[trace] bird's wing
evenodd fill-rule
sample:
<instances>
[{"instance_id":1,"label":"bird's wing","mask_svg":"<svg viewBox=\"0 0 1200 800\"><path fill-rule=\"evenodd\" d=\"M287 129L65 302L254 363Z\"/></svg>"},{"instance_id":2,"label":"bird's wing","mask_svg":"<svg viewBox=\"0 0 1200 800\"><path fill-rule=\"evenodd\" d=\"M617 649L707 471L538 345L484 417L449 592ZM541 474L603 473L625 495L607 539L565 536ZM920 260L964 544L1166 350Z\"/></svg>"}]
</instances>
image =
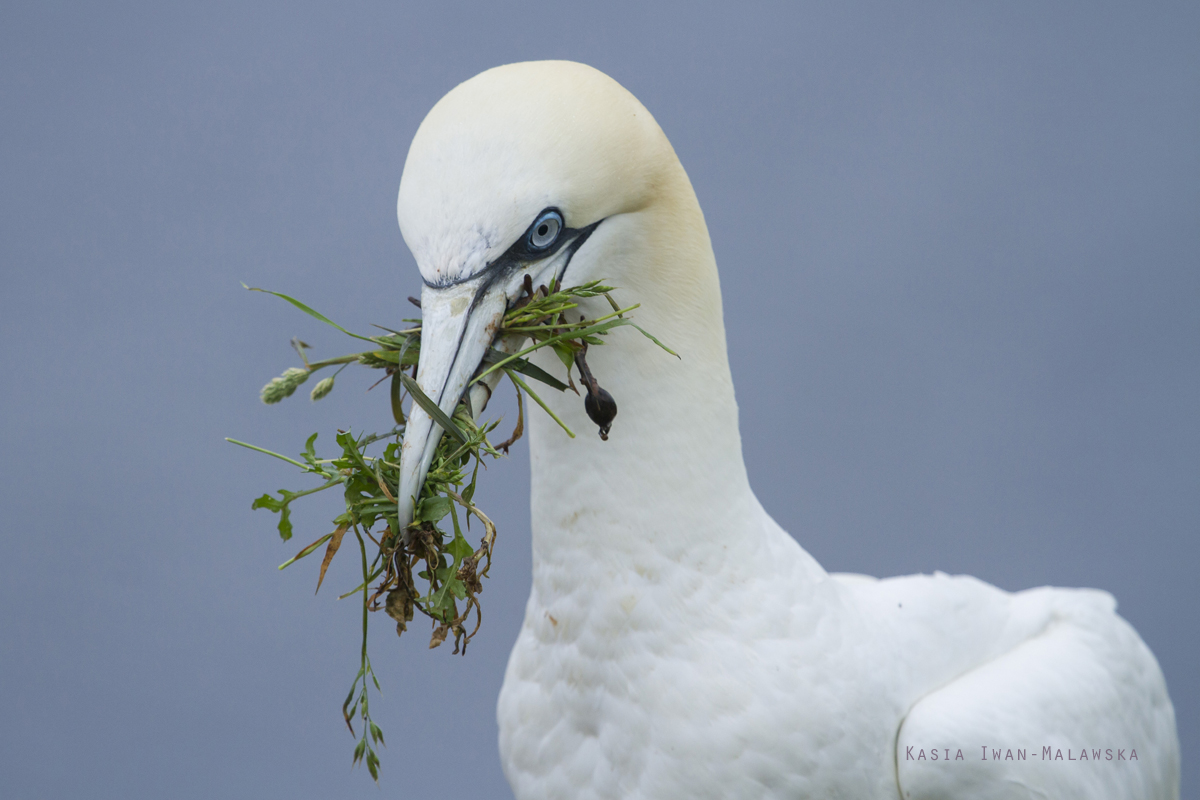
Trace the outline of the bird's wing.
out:
<instances>
[{"instance_id":1,"label":"bird's wing","mask_svg":"<svg viewBox=\"0 0 1200 800\"><path fill-rule=\"evenodd\" d=\"M903 800L970 797L979 800L998 798L1128 798L1132 800L1177 800L1179 793L1179 759L1173 712L1158 663L1130 625L1116 615L1106 594L1087 590L1040 589L1013 595L1014 600L1054 605L1053 621L1040 633L918 700L901 723L896 750L897 779Z\"/></svg>"}]
</instances>

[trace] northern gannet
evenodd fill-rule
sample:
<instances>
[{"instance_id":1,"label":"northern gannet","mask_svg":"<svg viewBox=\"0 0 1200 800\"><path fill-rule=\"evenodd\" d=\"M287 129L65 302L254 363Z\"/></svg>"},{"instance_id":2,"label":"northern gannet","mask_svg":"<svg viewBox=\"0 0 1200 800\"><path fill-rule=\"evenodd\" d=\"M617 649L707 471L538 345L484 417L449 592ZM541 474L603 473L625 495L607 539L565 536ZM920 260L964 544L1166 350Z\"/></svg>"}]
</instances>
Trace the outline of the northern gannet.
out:
<instances>
[{"instance_id":1,"label":"northern gannet","mask_svg":"<svg viewBox=\"0 0 1200 800\"><path fill-rule=\"evenodd\" d=\"M1180 761L1173 709L1156 659L1103 591L1044 587L1010 594L970 577L933 574L884 579L828 573L764 512L747 481L725 340L717 267L700 205L671 145L649 112L621 85L591 67L569 62L533 62L490 69L453 89L427 114L410 147L399 190L397 219L422 275L423 338L417 382L449 414L457 403L527 274L537 286L556 276L568 286L601 277L619 288L622 299L641 303L638 320L683 355L676 361L639 336L615 336L588 355L593 369L620 406L609 442L587 434L573 440L542 414L530 414L533 583L521 632L511 654L498 704L499 746L506 775L517 798L1055 798L1177 799ZM416 407L403 444L401 498L417 493L441 430ZM576 430L590 430L581 399L570 393L545 399ZM738 264L733 280L756 280L752 264ZM552 354L538 362L547 370L562 369ZM597 316L609 309L598 304L580 311Z\"/></svg>"}]
</instances>

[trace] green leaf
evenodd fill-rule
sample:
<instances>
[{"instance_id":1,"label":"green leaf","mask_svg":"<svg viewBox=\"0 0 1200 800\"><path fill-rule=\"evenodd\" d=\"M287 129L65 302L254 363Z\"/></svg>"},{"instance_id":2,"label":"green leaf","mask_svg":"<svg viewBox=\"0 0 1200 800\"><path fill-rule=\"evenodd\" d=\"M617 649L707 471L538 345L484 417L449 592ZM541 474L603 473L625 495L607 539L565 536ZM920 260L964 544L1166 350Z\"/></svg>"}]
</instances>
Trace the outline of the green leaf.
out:
<instances>
[{"instance_id":1,"label":"green leaf","mask_svg":"<svg viewBox=\"0 0 1200 800\"><path fill-rule=\"evenodd\" d=\"M264 494L252 502L251 510L256 510L260 508L265 508L273 512L279 512L282 505L282 501L276 499L269 494Z\"/></svg>"},{"instance_id":2,"label":"green leaf","mask_svg":"<svg viewBox=\"0 0 1200 800\"><path fill-rule=\"evenodd\" d=\"M436 523L450 513L452 504L451 500L444 496L427 497L419 502L414 515L415 520Z\"/></svg>"},{"instance_id":3,"label":"green leaf","mask_svg":"<svg viewBox=\"0 0 1200 800\"><path fill-rule=\"evenodd\" d=\"M343 456L363 473L371 476L372 470L363 459L362 450L363 445L356 439L351 431L341 431L336 435L336 440L343 449ZM374 485L372 480L365 478L366 485L370 486Z\"/></svg>"},{"instance_id":4,"label":"green leaf","mask_svg":"<svg viewBox=\"0 0 1200 800\"><path fill-rule=\"evenodd\" d=\"M398 351L390 350L378 350L372 352L370 355L376 359L395 365L400 365L400 356Z\"/></svg>"},{"instance_id":5,"label":"green leaf","mask_svg":"<svg viewBox=\"0 0 1200 800\"><path fill-rule=\"evenodd\" d=\"M416 381L401 371L399 375L405 387L413 398L433 419L442 429L463 444L467 444L467 438L455 423L425 394Z\"/></svg>"},{"instance_id":6,"label":"green leaf","mask_svg":"<svg viewBox=\"0 0 1200 800\"><path fill-rule=\"evenodd\" d=\"M285 504L280 507L280 518L277 529L282 540L287 541L292 537L293 527L290 521L290 510L289 505Z\"/></svg>"},{"instance_id":7,"label":"green leaf","mask_svg":"<svg viewBox=\"0 0 1200 800\"><path fill-rule=\"evenodd\" d=\"M402 409L402 383L399 372L394 372L390 384L390 401L393 418L397 425L405 425L406 419Z\"/></svg>"},{"instance_id":8,"label":"green leaf","mask_svg":"<svg viewBox=\"0 0 1200 800\"><path fill-rule=\"evenodd\" d=\"M252 510L264 508L274 513L280 513L280 520L277 526L281 538L285 541L289 540L292 535L293 527L290 521L290 513L289 502L299 494L280 489L279 492L282 497L279 501L267 494L263 495L252 502Z\"/></svg>"},{"instance_id":9,"label":"green leaf","mask_svg":"<svg viewBox=\"0 0 1200 800\"><path fill-rule=\"evenodd\" d=\"M565 391L569 386L525 359L517 359L508 363L508 368L526 375L561 391ZM495 363L507 357L507 354L490 347L483 359L483 363Z\"/></svg>"},{"instance_id":10,"label":"green leaf","mask_svg":"<svg viewBox=\"0 0 1200 800\"><path fill-rule=\"evenodd\" d=\"M306 461L312 466L318 466L314 463L317 461L315 450L315 442L318 437L318 433L314 432L307 440L305 446L305 450L302 455Z\"/></svg>"},{"instance_id":11,"label":"green leaf","mask_svg":"<svg viewBox=\"0 0 1200 800\"><path fill-rule=\"evenodd\" d=\"M551 347L569 372L574 365L575 349L565 342L555 342Z\"/></svg>"},{"instance_id":12,"label":"green leaf","mask_svg":"<svg viewBox=\"0 0 1200 800\"><path fill-rule=\"evenodd\" d=\"M455 536L445 550L455 558L455 567L461 566L461 561L473 555L475 551L463 536L460 534Z\"/></svg>"}]
</instances>

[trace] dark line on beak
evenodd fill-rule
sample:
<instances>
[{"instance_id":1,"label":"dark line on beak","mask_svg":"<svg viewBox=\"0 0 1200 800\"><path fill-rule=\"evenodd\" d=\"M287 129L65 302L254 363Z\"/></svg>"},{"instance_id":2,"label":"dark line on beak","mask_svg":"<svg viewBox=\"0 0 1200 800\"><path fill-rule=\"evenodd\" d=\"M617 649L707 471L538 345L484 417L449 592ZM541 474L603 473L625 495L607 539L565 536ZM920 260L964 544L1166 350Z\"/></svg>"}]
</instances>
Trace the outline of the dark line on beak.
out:
<instances>
[{"instance_id":1,"label":"dark line on beak","mask_svg":"<svg viewBox=\"0 0 1200 800\"><path fill-rule=\"evenodd\" d=\"M566 272L570 265L573 257L597 228L605 219L602 219L580 230L579 235L567 245L568 252L566 260L562 270L558 276L558 283L561 285L565 277Z\"/></svg>"},{"instance_id":2,"label":"dark line on beak","mask_svg":"<svg viewBox=\"0 0 1200 800\"><path fill-rule=\"evenodd\" d=\"M489 289L498 281L508 277L514 269L533 262L515 257L514 249L524 242L520 240L503 255L476 274L450 282L434 284L425 281L426 286L432 289L444 289L483 277L485 277L476 291L466 312L466 318L454 350L454 359L451 363L448 375L452 375L460 353L463 340L470 324L470 318ZM565 229L565 232L575 234L574 238L563 238L557 247L538 261L553 257L561 249L565 248L567 252L566 261L557 279L560 286L574 256L604 219L602 219L581 229ZM448 383L441 388L438 396L434 401L440 409ZM456 401L456 405L470 385L469 379ZM506 297L506 310L508 301Z\"/></svg>"},{"instance_id":3,"label":"dark line on beak","mask_svg":"<svg viewBox=\"0 0 1200 800\"><path fill-rule=\"evenodd\" d=\"M564 234L553 248L543 253L539 253L535 259L530 259L524 251L524 234L501 256L474 274L451 280L442 280L434 282L422 279L425 285L433 289L449 288L488 275L506 275L514 268L537 261L543 261L554 256L565 246L569 251L568 262L592 233L605 220L601 219L581 229L564 228ZM484 282L490 286L494 279Z\"/></svg>"}]
</instances>

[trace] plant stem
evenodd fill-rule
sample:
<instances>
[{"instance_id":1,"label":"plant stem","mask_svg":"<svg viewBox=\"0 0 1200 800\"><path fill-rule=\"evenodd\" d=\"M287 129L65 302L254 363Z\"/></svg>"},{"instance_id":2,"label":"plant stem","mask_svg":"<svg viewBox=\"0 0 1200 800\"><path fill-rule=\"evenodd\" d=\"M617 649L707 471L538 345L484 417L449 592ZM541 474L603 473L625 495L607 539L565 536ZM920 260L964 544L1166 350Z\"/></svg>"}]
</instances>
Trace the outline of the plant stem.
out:
<instances>
[{"instance_id":1,"label":"plant stem","mask_svg":"<svg viewBox=\"0 0 1200 800\"><path fill-rule=\"evenodd\" d=\"M625 319L612 320L616 313L603 318L605 322L599 322L589 323L588 327L580 329L573 329L548 338L495 363L475 377L473 382L478 382L494 371L504 368L509 363L534 351L561 341L576 339L589 335L604 332L614 327L631 324ZM507 331L501 330L502 335Z\"/></svg>"},{"instance_id":2,"label":"plant stem","mask_svg":"<svg viewBox=\"0 0 1200 800\"><path fill-rule=\"evenodd\" d=\"M532 391L525 382L518 377L516 373L506 368L505 372L511 380L525 391L537 404L543 408L560 427L567 433L570 438L575 438L575 434L562 421L537 394Z\"/></svg>"},{"instance_id":3,"label":"plant stem","mask_svg":"<svg viewBox=\"0 0 1200 800\"><path fill-rule=\"evenodd\" d=\"M232 438L227 437L224 439L228 442L284 460L309 472L309 466L305 464L288 457Z\"/></svg>"},{"instance_id":4,"label":"plant stem","mask_svg":"<svg viewBox=\"0 0 1200 800\"><path fill-rule=\"evenodd\" d=\"M311 372L324 367L339 364L347 364L356 362L360 354L352 354L344 356L320 361L312 362L307 365Z\"/></svg>"}]
</instances>

